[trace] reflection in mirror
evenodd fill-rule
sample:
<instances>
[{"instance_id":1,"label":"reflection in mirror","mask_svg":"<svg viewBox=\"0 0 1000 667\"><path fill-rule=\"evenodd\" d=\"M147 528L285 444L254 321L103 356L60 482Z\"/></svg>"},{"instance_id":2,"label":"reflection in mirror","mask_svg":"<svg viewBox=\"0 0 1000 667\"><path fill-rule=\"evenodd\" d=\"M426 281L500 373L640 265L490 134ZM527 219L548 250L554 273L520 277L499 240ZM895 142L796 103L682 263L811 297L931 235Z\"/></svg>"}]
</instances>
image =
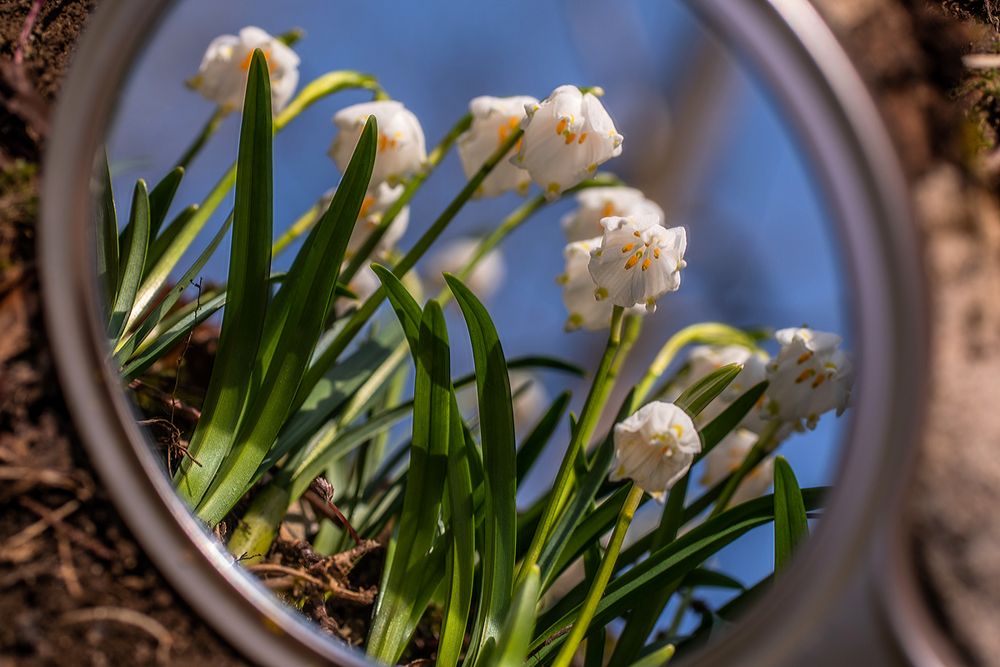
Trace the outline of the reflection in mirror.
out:
<instances>
[{"instance_id":1,"label":"reflection in mirror","mask_svg":"<svg viewBox=\"0 0 1000 667\"><path fill-rule=\"evenodd\" d=\"M471 664L658 664L718 636L787 563L821 514L852 386L847 295L825 212L795 143L760 86L678 6L637 0L609 10L594 0L573 8L515 2L472 16L444 6L395 7L391 20L373 6L354 7L348 22L325 2L276 12L266 3L179 3L136 65L96 171L97 264L113 358L179 496L240 564L324 631L387 663L431 659L442 665Z\"/></svg>"}]
</instances>

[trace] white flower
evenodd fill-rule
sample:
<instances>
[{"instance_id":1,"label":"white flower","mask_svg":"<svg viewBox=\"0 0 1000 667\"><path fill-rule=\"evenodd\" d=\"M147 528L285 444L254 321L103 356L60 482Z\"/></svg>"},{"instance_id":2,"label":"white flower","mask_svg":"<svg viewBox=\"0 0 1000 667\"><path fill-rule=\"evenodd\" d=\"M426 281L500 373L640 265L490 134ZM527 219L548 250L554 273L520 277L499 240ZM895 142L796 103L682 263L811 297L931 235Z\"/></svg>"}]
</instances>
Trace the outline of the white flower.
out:
<instances>
[{"instance_id":1,"label":"white flower","mask_svg":"<svg viewBox=\"0 0 1000 667\"><path fill-rule=\"evenodd\" d=\"M626 307L643 304L649 312L655 311L657 298L666 292L678 290L681 280L680 271L687 265L683 258L687 243L686 231L683 227L664 228L654 216L607 217L600 222L605 230L600 248L592 250L589 269L597 287L595 294L598 299L609 299L615 305Z\"/></svg>"},{"instance_id":2,"label":"white flower","mask_svg":"<svg viewBox=\"0 0 1000 667\"><path fill-rule=\"evenodd\" d=\"M766 379L766 364L769 358L761 351L753 351L741 345L713 346L702 345L691 348L688 358L688 386L700 380L715 370L730 364L742 364L743 368L726 389L699 414L697 420L699 424L706 424L723 412L730 404L754 386ZM743 420L742 425L755 432L760 432L763 424L756 410L751 410Z\"/></svg>"},{"instance_id":3,"label":"white flower","mask_svg":"<svg viewBox=\"0 0 1000 667\"><path fill-rule=\"evenodd\" d=\"M363 200L358 219L349 240L345 255L347 259L353 258L380 223L383 215L402 193L404 189L403 185L391 186L386 183L381 183L367 192ZM409 206L403 206L373 250L372 256L379 256L396 244L404 234L408 226L409 214ZM335 193L335 188L325 192L319 204L320 215L324 214L329 206Z\"/></svg>"},{"instance_id":4,"label":"white flower","mask_svg":"<svg viewBox=\"0 0 1000 667\"><path fill-rule=\"evenodd\" d=\"M267 61L270 80L273 112L280 111L291 97L297 85L299 76L298 68L300 61L298 55L290 48L260 28L249 26L240 30L238 35L223 35L214 39L207 48L196 76L189 81L189 85L208 99L218 104L227 112L242 109L249 69L254 49L260 48Z\"/></svg>"},{"instance_id":5,"label":"white flower","mask_svg":"<svg viewBox=\"0 0 1000 667\"><path fill-rule=\"evenodd\" d=\"M476 173L491 154L499 148L520 125L525 116L525 108L539 103L534 97L520 96L503 98L480 96L470 101L469 108L473 118L470 128L460 136L457 142L458 151L466 177L470 178ZM526 192L532 180L528 172L506 160L501 160L477 189L477 196L490 197L514 190L521 194ZM512 151L520 145L520 140Z\"/></svg>"},{"instance_id":6,"label":"white flower","mask_svg":"<svg viewBox=\"0 0 1000 667\"><path fill-rule=\"evenodd\" d=\"M576 195L577 209L562 218L561 226L568 241L572 242L584 240L602 234L604 230L601 224L603 218L615 216L621 217L636 216L655 216L660 225L664 220L664 213L658 204L646 198L640 190L626 187L598 187L582 190Z\"/></svg>"},{"instance_id":7,"label":"white flower","mask_svg":"<svg viewBox=\"0 0 1000 667\"><path fill-rule=\"evenodd\" d=\"M814 428L821 414L834 409L839 416L848 406L853 378L852 366L848 355L840 348L841 338L835 334L810 330L806 328L790 328L777 331L775 337L782 347L778 354L767 367L769 385L764 413L765 418L777 419Z\"/></svg>"},{"instance_id":8,"label":"white flower","mask_svg":"<svg viewBox=\"0 0 1000 667\"><path fill-rule=\"evenodd\" d=\"M739 468L759 437L748 429L738 428L721 440L705 457L706 466L699 483L706 487L714 487ZM737 488L728 506L734 506L764 494L773 483L773 457L768 457L750 471Z\"/></svg>"},{"instance_id":9,"label":"white flower","mask_svg":"<svg viewBox=\"0 0 1000 667\"><path fill-rule=\"evenodd\" d=\"M651 402L614 427L615 463L610 477L612 481L629 478L645 491L658 499L688 472L695 455L701 451L700 437L690 417L681 408L671 403Z\"/></svg>"},{"instance_id":10,"label":"white flower","mask_svg":"<svg viewBox=\"0 0 1000 667\"><path fill-rule=\"evenodd\" d=\"M356 295L356 299L345 297L337 297L334 306L335 313L338 318L362 303L380 287L381 283L369 266L362 266L346 286ZM346 268L346 262L341 269Z\"/></svg>"},{"instance_id":11,"label":"white flower","mask_svg":"<svg viewBox=\"0 0 1000 667\"><path fill-rule=\"evenodd\" d=\"M592 250L600 246L601 237L567 244L564 249L565 271L556 279L563 286L563 300L568 312L565 329L571 331L582 327L591 330L598 330L609 326L613 307L609 300L599 300L594 296L595 285L588 268Z\"/></svg>"},{"instance_id":12,"label":"white flower","mask_svg":"<svg viewBox=\"0 0 1000 667\"><path fill-rule=\"evenodd\" d=\"M426 159L425 137L421 125L414 114L397 101L374 101L353 105L334 114L333 121L339 131L328 151L342 173L346 168L369 116L375 116L379 134L376 157L369 188L385 181L394 184L419 170Z\"/></svg>"},{"instance_id":13,"label":"white flower","mask_svg":"<svg viewBox=\"0 0 1000 667\"><path fill-rule=\"evenodd\" d=\"M454 239L445 243L433 254L427 260L428 279L431 285L437 288L444 287L443 273L458 274L473 257L481 243L481 239L469 237ZM501 285L506 275L505 261L499 251L494 249L481 258L471 273L463 282L472 291L482 300L488 299Z\"/></svg>"},{"instance_id":14,"label":"white flower","mask_svg":"<svg viewBox=\"0 0 1000 667\"><path fill-rule=\"evenodd\" d=\"M515 164L526 169L543 190L547 198L553 199L565 190L594 174L599 165L621 153L622 135L618 134L612 120L597 97L590 93L583 94L576 86L563 85L555 89L550 96L538 104L526 106L527 117L521 122L525 132L519 151L512 159Z\"/></svg>"}]
</instances>

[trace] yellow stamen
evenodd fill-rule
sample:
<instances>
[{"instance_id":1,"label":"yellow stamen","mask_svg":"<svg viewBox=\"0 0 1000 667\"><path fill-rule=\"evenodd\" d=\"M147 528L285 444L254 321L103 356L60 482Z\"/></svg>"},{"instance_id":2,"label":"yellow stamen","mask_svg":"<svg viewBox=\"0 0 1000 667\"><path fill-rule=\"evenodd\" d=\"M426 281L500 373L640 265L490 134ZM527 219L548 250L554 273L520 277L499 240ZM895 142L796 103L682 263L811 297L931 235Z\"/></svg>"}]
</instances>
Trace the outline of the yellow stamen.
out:
<instances>
[{"instance_id":1,"label":"yellow stamen","mask_svg":"<svg viewBox=\"0 0 1000 667\"><path fill-rule=\"evenodd\" d=\"M251 50L246 55L240 65L242 71L247 72L249 69L252 61L253 51ZM270 62L270 49L264 49L262 52L267 63L269 72L273 73L275 69L274 64Z\"/></svg>"},{"instance_id":2,"label":"yellow stamen","mask_svg":"<svg viewBox=\"0 0 1000 667\"><path fill-rule=\"evenodd\" d=\"M512 132L518 127L520 120L518 116L509 116L505 123L501 123L498 127L498 143L501 144L506 141Z\"/></svg>"},{"instance_id":3,"label":"yellow stamen","mask_svg":"<svg viewBox=\"0 0 1000 667\"><path fill-rule=\"evenodd\" d=\"M817 377L811 385L813 389L815 389L822 385L827 378L827 374L821 374L817 376Z\"/></svg>"},{"instance_id":4,"label":"yellow stamen","mask_svg":"<svg viewBox=\"0 0 1000 667\"><path fill-rule=\"evenodd\" d=\"M580 134L578 141L579 144L583 144L586 139L588 132L584 132Z\"/></svg>"},{"instance_id":5,"label":"yellow stamen","mask_svg":"<svg viewBox=\"0 0 1000 667\"><path fill-rule=\"evenodd\" d=\"M656 248L653 248L653 255L655 259L659 259L660 257L660 250L657 246Z\"/></svg>"},{"instance_id":6,"label":"yellow stamen","mask_svg":"<svg viewBox=\"0 0 1000 667\"><path fill-rule=\"evenodd\" d=\"M589 165L588 164L587 169L588 173L593 173L597 168L597 163L593 163Z\"/></svg>"},{"instance_id":7,"label":"yellow stamen","mask_svg":"<svg viewBox=\"0 0 1000 667\"><path fill-rule=\"evenodd\" d=\"M626 270L633 268L638 262L642 255L642 252L640 251L631 256L627 261L625 265Z\"/></svg>"},{"instance_id":8,"label":"yellow stamen","mask_svg":"<svg viewBox=\"0 0 1000 667\"><path fill-rule=\"evenodd\" d=\"M631 252L635 245L634 243L629 243L622 247L621 252L624 254Z\"/></svg>"},{"instance_id":9,"label":"yellow stamen","mask_svg":"<svg viewBox=\"0 0 1000 667\"><path fill-rule=\"evenodd\" d=\"M610 201L605 203L601 211L601 218L610 217L614 215L615 211L613 204Z\"/></svg>"},{"instance_id":10,"label":"yellow stamen","mask_svg":"<svg viewBox=\"0 0 1000 667\"><path fill-rule=\"evenodd\" d=\"M641 238L641 233L638 231L634 231L633 234L633 236L637 238Z\"/></svg>"},{"instance_id":11,"label":"yellow stamen","mask_svg":"<svg viewBox=\"0 0 1000 667\"><path fill-rule=\"evenodd\" d=\"M553 182L548 185L546 189L548 193L557 194L560 190L560 184Z\"/></svg>"},{"instance_id":12,"label":"yellow stamen","mask_svg":"<svg viewBox=\"0 0 1000 667\"><path fill-rule=\"evenodd\" d=\"M559 120L555 129L557 134L562 134L566 129L568 123L567 119L564 118Z\"/></svg>"},{"instance_id":13,"label":"yellow stamen","mask_svg":"<svg viewBox=\"0 0 1000 667\"><path fill-rule=\"evenodd\" d=\"M372 195L366 195L363 200L360 210L359 214L359 218L366 216L368 212L375 203L375 197Z\"/></svg>"},{"instance_id":14,"label":"yellow stamen","mask_svg":"<svg viewBox=\"0 0 1000 667\"><path fill-rule=\"evenodd\" d=\"M684 430L683 426L679 424L675 424L670 427L674 430L675 434L676 432L676 436L679 440L683 436Z\"/></svg>"},{"instance_id":15,"label":"yellow stamen","mask_svg":"<svg viewBox=\"0 0 1000 667\"><path fill-rule=\"evenodd\" d=\"M813 357L814 351L809 350L804 353L797 358L797 364L801 364L804 363Z\"/></svg>"},{"instance_id":16,"label":"yellow stamen","mask_svg":"<svg viewBox=\"0 0 1000 667\"><path fill-rule=\"evenodd\" d=\"M797 384L805 381L814 375L815 375L815 370L811 368L805 370L796 378L795 383Z\"/></svg>"},{"instance_id":17,"label":"yellow stamen","mask_svg":"<svg viewBox=\"0 0 1000 667\"><path fill-rule=\"evenodd\" d=\"M646 271L651 265L652 261L648 256L645 260L644 258L641 268L642 271Z\"/></svg>"},{"instance_id":18,"label":"yellow stamen","mask_svg":"<svg viewBox=\"0 0 1000 667\"><path fill-rule=\"evenodd\" d=\"M569 132L565 134L565 144L570 144L575 140L577 136L574 132Z\"/></svg>"}]
</instances>

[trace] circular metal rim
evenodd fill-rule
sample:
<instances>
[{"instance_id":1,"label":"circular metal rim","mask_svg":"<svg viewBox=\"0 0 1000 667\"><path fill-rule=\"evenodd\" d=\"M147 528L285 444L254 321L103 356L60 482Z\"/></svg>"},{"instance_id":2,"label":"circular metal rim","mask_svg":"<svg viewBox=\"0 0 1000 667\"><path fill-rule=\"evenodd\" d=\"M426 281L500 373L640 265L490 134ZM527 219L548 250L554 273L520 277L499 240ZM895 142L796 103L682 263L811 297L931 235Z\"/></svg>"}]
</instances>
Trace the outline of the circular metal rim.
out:
<instances>
[{"instance_id":1,"label":"circular metal rim","mask_svg":"<svg viewBox=\"0 0 1000 667\"><path fill-rule=\"evenodd\" d=\"M693 10L750 61L782 103L800 142L811 155L817 176L834 211L855 297L855 319L864 362L857 371L862 394L851 424L851 443L841 460L839 477L852 479L850 494L834 490L824 521L791 567L732 632L693 658L700 664L778 665L793 657L834 604L840 586L858 567L865 568L887 533L887 510L876 516L869 507L896 508L915 445L926 353L923 280L905 183L879 115L845 53L811 5L800 0L777 0L734 3L723 0L686 0ZM89 254L90 198L87 174L112 116L116 95L135 56L171 1L151 0L141 3L113 0L104 4L85 34L56 112L52 138L46 155L39 243L46 318L64 392L89 454L128 525L164 575L201 616L251 659L266 664L333 662L344 665L370 665L359 653L318 633L242 572L205 534L173 492L147 448L114 372L105 361L106 345L99 327L96 277Z\"/></svg>"}]
</instances>

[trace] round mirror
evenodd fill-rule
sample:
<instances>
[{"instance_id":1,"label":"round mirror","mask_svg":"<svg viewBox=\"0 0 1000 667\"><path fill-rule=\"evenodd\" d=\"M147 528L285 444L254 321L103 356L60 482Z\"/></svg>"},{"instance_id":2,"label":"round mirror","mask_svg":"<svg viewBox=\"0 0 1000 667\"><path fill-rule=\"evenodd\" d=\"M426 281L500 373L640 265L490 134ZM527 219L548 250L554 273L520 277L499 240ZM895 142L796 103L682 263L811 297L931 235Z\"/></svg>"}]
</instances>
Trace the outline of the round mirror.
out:
<instances>
[{"instance_id":1,"label":"round mirror","mask_svg":"<svg viewBox=\"0 0 1000 667\"><path fill-rule=\"evenodd\" d=\"M916 257L897 168L864 88L812 8L795 3L698 3L697 8L639 0L627 3L507 4L471 13L448 3L404 7L301 4L161 2L108 6L89 32L61 106L46 180L43 241L48 312L70 403L105 480L144 547L197 610L243 653L265 663L323 659L343 663L659 665L674 656L717 664L792 664L851 576L869 563L901 482L923 349Z\"/></svg>"}]
</instances>

